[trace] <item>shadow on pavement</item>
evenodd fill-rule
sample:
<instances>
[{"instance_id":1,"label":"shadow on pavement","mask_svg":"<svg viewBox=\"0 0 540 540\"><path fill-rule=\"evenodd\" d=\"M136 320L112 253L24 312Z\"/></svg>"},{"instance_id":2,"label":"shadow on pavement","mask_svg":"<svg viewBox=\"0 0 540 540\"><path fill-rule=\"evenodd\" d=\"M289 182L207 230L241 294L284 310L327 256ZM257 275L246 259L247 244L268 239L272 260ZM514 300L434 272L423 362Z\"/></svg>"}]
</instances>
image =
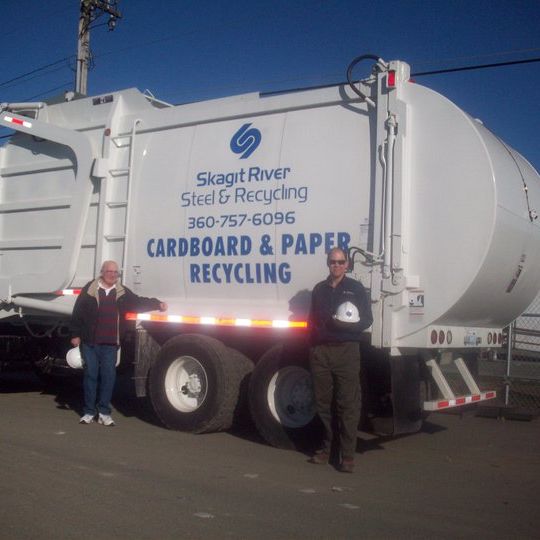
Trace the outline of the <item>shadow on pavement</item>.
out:
<instances>
[{"instance_id":1,"label":"shadow on pavement","mask_svg":"<svg viewBox=\"0 0 540 540\"><path fill-rule=\"evenodd\" d=\"M80 371L74 374L42 380L31 369L20 372L1 372L0 377L0 392L5 394L14 393L37 392L53 396L57 407L61 409L73 411L77 415L81 417L83 396L82 377ZM155 415L149 402L148 398L138 398L135 394L135 389L131 374L118 373L112 404L115 410L124 417L135 417L146 423L166 429ZM232 435L250 442L263 445L267 444L257 431L249 414L243 414L241 422L229 430ZM368 452L384 450L383 443L416 434L408 434L392 436L375 436L363 437L361 433L357 445L357 453L361 455ZM421 432L429 434L436 434L447 429L443 426L431 421L424 421ZM310 455L311 451L303 451L305 455Z\"/></svg>"}]
</instances>

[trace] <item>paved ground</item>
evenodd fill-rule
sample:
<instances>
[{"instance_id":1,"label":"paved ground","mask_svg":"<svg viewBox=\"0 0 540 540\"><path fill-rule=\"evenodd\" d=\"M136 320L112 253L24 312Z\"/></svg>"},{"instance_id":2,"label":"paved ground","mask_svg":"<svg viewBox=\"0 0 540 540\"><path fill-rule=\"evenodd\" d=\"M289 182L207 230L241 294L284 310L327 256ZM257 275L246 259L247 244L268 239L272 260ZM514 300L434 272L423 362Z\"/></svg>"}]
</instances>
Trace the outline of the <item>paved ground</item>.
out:
<instances>
[{"instance_id":1,"label":"paved ground","mask_svg":"<svg viewBox=\"0 0 540 540\"><path fill-rule=\"evenodd\" d=\"M237 434L222 433L197 436L161 429L134 398L120 388L115 413L117 427L78 426L79 391L42 392L33 377L0 376L0 539L180 539L249 538L264 539L417 538L421 539L538 538L540 523L537 500L540 493L540 421L520 422L475 417L471 414L431 416L423 433L391 440L365 440L359 447L357 473L347 476L328 466L312 466L301 453L274 449L261 443L253 433Z\"/></svg>"}]
</instances>

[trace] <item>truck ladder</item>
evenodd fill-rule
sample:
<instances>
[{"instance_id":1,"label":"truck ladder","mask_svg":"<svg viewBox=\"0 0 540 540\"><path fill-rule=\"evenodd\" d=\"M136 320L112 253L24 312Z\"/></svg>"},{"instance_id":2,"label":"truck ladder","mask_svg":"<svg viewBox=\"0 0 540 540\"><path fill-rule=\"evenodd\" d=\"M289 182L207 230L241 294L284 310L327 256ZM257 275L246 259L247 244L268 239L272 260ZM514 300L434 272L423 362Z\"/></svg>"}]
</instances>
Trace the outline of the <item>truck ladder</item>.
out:
<instances>
[{"instance_id":1,"label":"truck ladder","mask_svg":"<svg viewBox=\"0 0 540 540\"><path fill-rule=\"evenodd\" d=\"M496 397L496 391L490 391L481 392L473 377L462 358L456 358L454 363L462 377L470 393L469 395L457 396L454 393L435 359L429 359L426 363L437 386L444 399L425 401L423 405L424 410L429 411L436 411L493 399Z\"/></svg>"},{"instance_id":2,"label":"truck ladder","mask_svg":"<svg viewBox=\"0 0 540 540\"><path fill-rule=\"evenodd\" d=\"M99 221L98 238L102 238L103 242L98 242L97 262L105 260L116 260L121 266L125 268L128 219L128 209L131 179L133 138L134 134L130 136L111 137L111 141L116 148L126 148L129 153L128 166L123 168L108 168L101 181L99 209ZM124 178L125 185L122 191L118 185Z\"/></svg>"}]
</instances>

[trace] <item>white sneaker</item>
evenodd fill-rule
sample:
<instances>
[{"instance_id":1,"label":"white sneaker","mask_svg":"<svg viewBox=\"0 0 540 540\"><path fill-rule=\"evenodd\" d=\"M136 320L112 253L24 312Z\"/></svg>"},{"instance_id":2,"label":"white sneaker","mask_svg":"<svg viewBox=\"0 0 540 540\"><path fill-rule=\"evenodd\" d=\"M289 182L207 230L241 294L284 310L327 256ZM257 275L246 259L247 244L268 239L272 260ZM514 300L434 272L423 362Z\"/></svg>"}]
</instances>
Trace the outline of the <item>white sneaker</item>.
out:
<instances>
[{"instance_id":1,"label":"white sneaker","mask_svg":"<svg viewBox=\"0 0 540 540\"><path fill-rule=\"evenodd\" d=\"M115 424L111 416L99 413L98 423L103 425L106 426L114 426Z\"/></svg>"},{"instance_id":2,"label":"white sneaker","mask_svg":"<svg viewBox=\"0 0 540 540\"><path fill-rule=\"evenodd\" d=\"M86 414L80 418L79 423L82 424L90 424L94 422L94 416L90 414Z\"/></svg>"}]
</instances>

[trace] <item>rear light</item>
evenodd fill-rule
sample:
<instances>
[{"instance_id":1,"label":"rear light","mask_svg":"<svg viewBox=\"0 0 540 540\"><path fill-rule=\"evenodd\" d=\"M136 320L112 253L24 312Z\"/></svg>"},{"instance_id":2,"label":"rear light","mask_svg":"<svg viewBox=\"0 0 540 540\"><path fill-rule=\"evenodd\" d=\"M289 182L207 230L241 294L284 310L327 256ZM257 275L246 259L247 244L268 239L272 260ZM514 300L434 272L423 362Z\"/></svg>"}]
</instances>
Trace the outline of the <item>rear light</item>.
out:
<instances>
[{"instance_id":1,"label":"rear light","mask_svg":"<svg viewBox=\"0 0 540 540\"><path fill-rule=\"evenodd\" d=\"M434 345L438 342L437 341L438 334L436 330L432 330L431 335L431 344Z\"/></svg>"},{"instance_id":2,"label":"rear light","mask_svg":"<svg viewBox=\"0 0 540 540\"><path fill-rule=\"evenodd\" d=\"M396 83L396 73L394 70L390 70L388 73L387 80L387 86L391 88L395 87Z\"/></svg>"}]
</instances>

